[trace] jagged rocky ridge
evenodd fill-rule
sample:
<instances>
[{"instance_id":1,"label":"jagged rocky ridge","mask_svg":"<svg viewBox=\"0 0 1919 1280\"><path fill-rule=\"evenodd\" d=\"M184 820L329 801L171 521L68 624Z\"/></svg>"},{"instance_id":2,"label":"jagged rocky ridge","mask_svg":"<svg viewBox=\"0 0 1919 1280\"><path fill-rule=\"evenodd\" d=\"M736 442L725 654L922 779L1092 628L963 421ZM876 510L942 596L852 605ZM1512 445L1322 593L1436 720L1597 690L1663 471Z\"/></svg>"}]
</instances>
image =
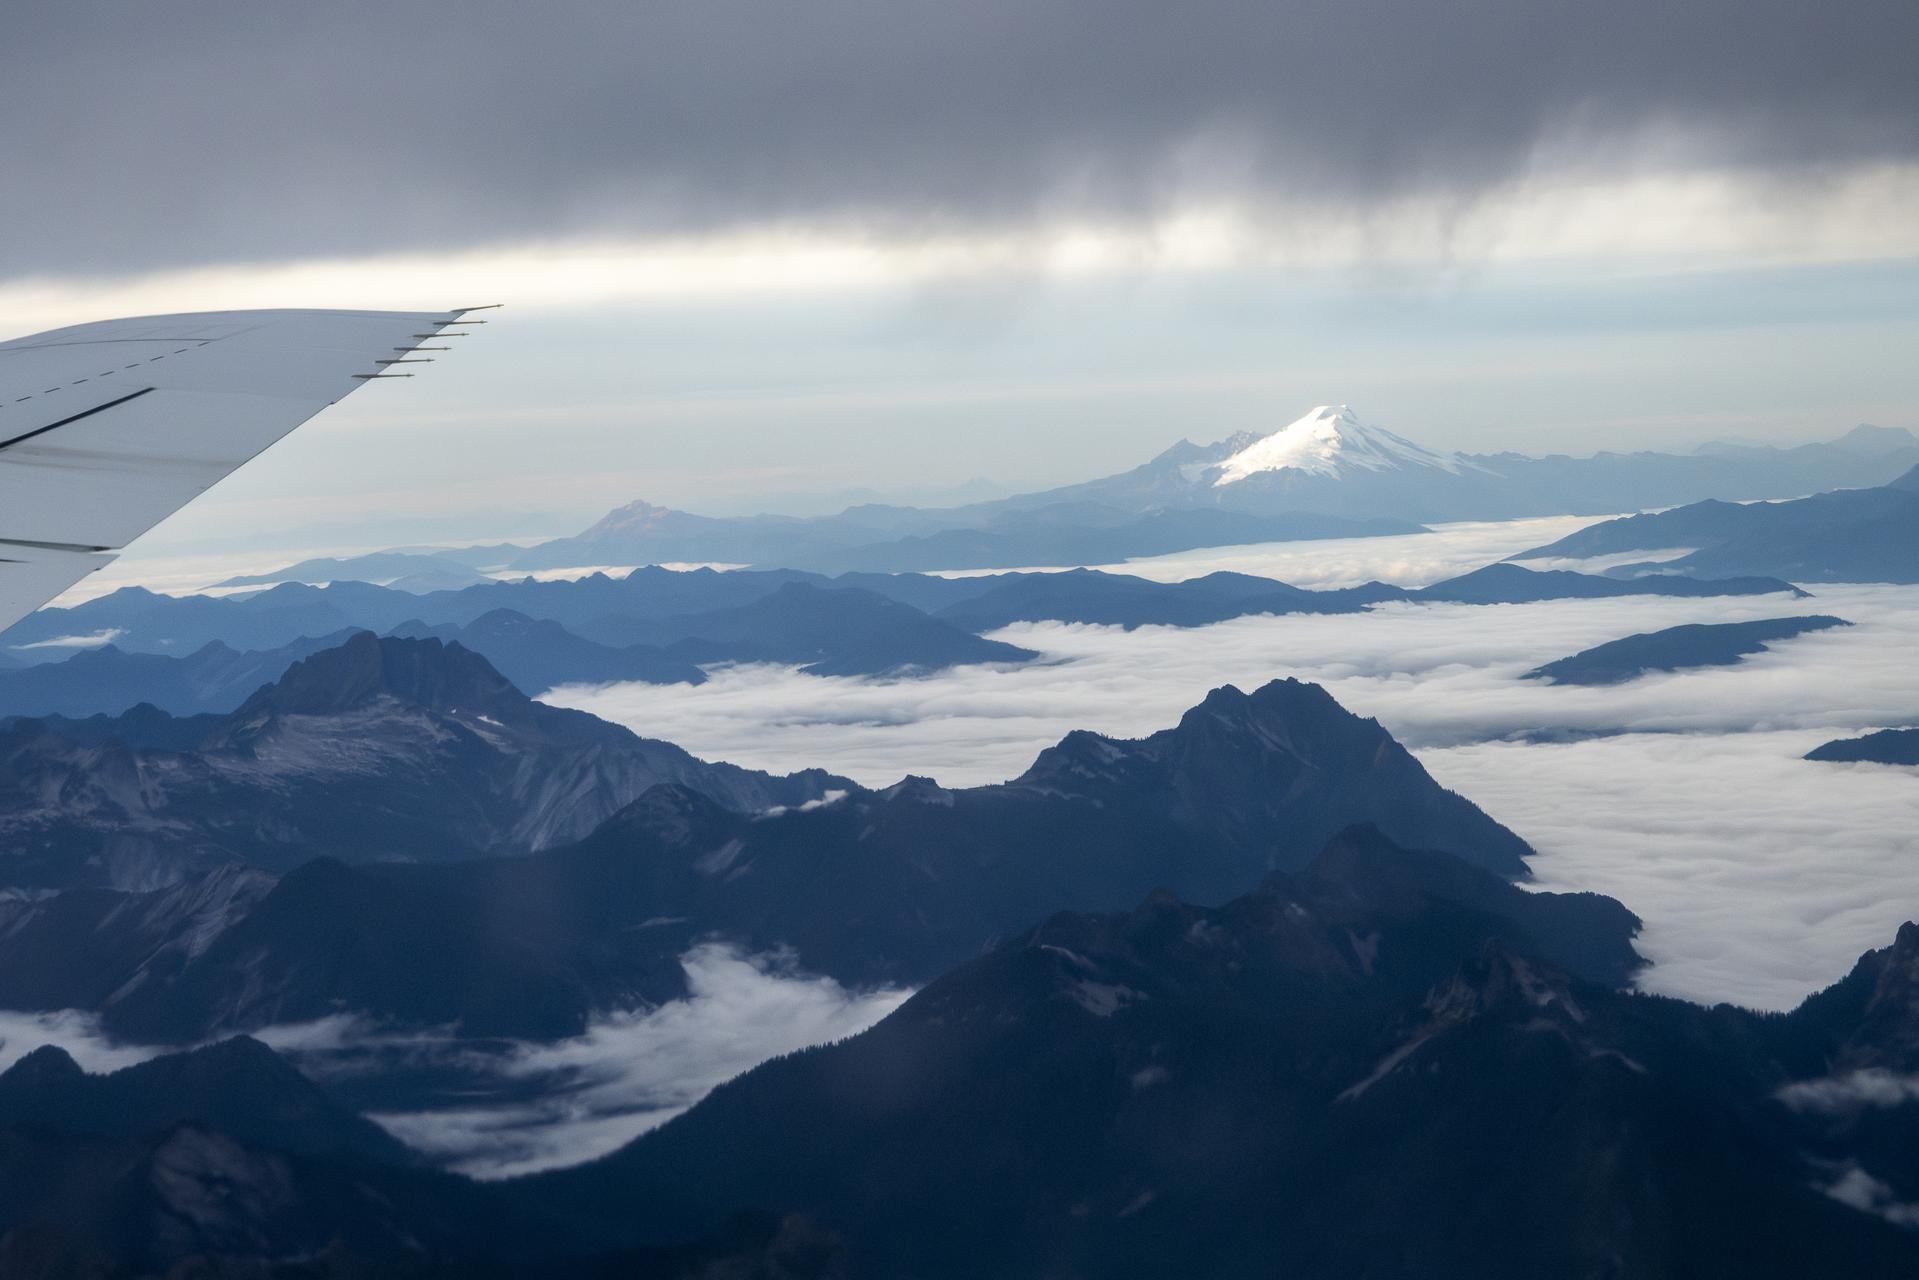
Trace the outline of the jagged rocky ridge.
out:
<instances>
[{"instance_id":1,"label":"jagged rocky ridge","mask_svg":"<svg viewBox=\"0 0 1919 1280\"><path fill-rule=\"evenodd\" d=\"M1536 937L1406 874L1392 847L1355 832L1303 877L1283 877L1221 908L1197 908L1162 893L1120 916L1063 915L929 986L888 1019L855 1039L778 1059L717 1090L689 1113L595 1164L534 1179L525 1191L591 1240L671 1238L747 1203L802 1211L845 1237L854 1275L1342 1275L1895 1277L1919 1267L1919 1234L1903 1223L1919 1187L1913 1145L1876 1136L1877 1125L1908 1136L1919 1104L1829 1106L1867 1071L1912 1071L1919 933L1912 925L1841 984L1785 1018L1618 993L1576 980L1541 954Z\"/></svg>"},{"instance_id":2,"label":"jagged rocky ridge","mask_svg":"<svg viewBox=\"0 0 1919 1280\"><path fill-rule=\"evenodd\" d=\"M379 639L361 632L334 649L302 659L230 714L177 720L149 709L98 723L16 720L0 726L0 883L50 889L78 884L150 889L234 860L281 871L323 854L353 861L383 859L434 860L546 848L579 838L658 782L678 783L747 813L816 799L844 781L817 771L782 778L700 759L582 713L533 703L475 653L435 640Z\"/></svg>"},{"instance_id":3,"label":"jagged rocky ridge","mask_svg":"<svg viewBox=\"0 0 1919 1280\"><path fill-rule=\"evenodd\" d=\"M1304 866L1337 831L1363 821L1402 841L1450 853L1494 878L1525 875L1526 844L1463 798L1443 789L1376 722L1351 715L1318 686L1282 679L1249 694L1222 687L1170 729L1134 742L1074 732L1009 784L953 790L916 777L876 792L853 787L777 813L734 811L683 785L657 785L579 842L534 856L442 865L307 863L270 886L228 870L151 895L82 892L0 905L0 1007L96 1010L115 1035L179 1043L345 1011L412 1026L457 1026L466 1034L548 1038L579 1033L593 1013L682 995L681 953L715 932L755 952L790 947L804 967L852 984L919 983L1063 906L1112 910L1161 885L1199 901L1225 901L1272 871ZM1638 922L1609 899L1590 898L1567 935L1594 939L1575 967L1601 981L1623 982L1637 962L1629 944Z\"/></svg>"},{"instance_id":4,"label":"jagged rocky ridge","mask_svg":"<svg viewBox=\"0 0 1919 1280\"><path fill-rule=\"evenodd\" d=\"M103 1276L158 1270L196 1253L232 1268L301 1259L299 1276L712 1276L717 1258L783 1277L1366 1274L1570 1275L1906 1276L1919 1261L1919 1234L1899 1222L1919 1193L1914 1072L1919 1066L1919 926L1788 1016L1623 994L1567 972L1579 899L1525 893L1444 853L1406 851L1367 827L1340 832L1310 864L1214 908L1159 891L1117 914L1060 913L932 983L889 1018L854 1039L777 1059L720 1088L690 1112L600 1162L504 1184L480 1185L420 1169L253 1042L237 1041L99 1078L82 1077L57 1051L34 1054L0 1078L0 1260L30 1278L85 1259Z\"/></svg>"}]
</instances>

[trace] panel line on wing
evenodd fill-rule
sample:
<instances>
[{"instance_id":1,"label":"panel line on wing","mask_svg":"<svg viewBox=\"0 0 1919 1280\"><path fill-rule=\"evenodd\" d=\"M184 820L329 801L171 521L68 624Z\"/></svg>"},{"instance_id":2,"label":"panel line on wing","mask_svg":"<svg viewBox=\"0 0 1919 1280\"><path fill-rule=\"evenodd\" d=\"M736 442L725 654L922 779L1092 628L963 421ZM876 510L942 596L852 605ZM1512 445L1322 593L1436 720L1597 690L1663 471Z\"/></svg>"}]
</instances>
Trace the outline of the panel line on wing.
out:
<instances>
[{"instance_id":1,"label":"panel line on wing","mask_svg":"<svg viewBox=\"0 0 1919 1280\"><path fill-rule=\"evenodd\" d=\"M5 440L0 440L0 452L26 441L136 399L153 391L154 387L149 386L43 426Z\"/></svg>"}]
</instances>

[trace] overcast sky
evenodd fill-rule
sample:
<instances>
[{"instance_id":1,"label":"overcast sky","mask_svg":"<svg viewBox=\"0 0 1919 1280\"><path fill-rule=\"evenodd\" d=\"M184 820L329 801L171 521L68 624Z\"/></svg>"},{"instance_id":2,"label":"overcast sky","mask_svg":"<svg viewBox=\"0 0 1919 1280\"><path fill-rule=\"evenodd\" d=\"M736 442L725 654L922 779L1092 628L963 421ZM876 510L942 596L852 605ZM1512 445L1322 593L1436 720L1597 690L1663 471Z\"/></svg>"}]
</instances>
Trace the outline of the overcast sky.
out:
<instances>
[{"instance_id":1,"label":"overcast sky","mask_svg":"<svg viewBox=\"0 0 1919 1280\"><path fill-rule=\"evenodd\" d=\"M476 537L571 525L631 496L709 510L819 507L854 489L924 499L976 476L1015 489L1129 466L1175 440L1281 425L1310 404L1334 400L1435 447L1567 450L1688 444L1720 434L1803 440L1868 420L1919 426L1918 297L1919 8L1906 0L1425 3L748 2L164 5L13 3L1 52L0 312L7 335L113 314L255 305L514 305L431 376L363 391L161 533L181 543L244 519L262 533L365 527L395 509Z\"/></svg>"}]
</instances>

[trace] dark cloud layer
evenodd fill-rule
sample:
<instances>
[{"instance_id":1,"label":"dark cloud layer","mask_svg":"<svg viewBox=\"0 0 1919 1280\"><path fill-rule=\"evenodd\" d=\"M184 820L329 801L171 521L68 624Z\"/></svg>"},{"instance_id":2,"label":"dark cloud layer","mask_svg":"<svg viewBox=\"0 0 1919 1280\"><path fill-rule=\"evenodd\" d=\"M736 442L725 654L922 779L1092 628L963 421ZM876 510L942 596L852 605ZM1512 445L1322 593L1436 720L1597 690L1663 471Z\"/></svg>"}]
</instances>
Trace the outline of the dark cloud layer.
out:
<instances>
[{"instance_id":1,"label":"dark cloud layer","mask_svg":"<svg viewBox=\"0 0 1919 1280\"><path fill-rule=\"evenodd\" d=\"M1286 0L1276 3L1049 0L706 0L666 3L257 4L206 6L26 2L10 6L0 54L1 276L462 244L522 236L708 228L769 220L879 225L891 233L1024 222L1052 214L1137 215L1191 193L1343 205L1406 193L1464 195L1533 164L1543 143L1582 162L1614 156L1672 125L1685 133L1676 163L1736 163L1786 170L1909 157L1919 148L1919 79L1910 74L1919 10L1908 0L1822 5L1810 0L1466 0Z\"/></svg>"}]
</instances>

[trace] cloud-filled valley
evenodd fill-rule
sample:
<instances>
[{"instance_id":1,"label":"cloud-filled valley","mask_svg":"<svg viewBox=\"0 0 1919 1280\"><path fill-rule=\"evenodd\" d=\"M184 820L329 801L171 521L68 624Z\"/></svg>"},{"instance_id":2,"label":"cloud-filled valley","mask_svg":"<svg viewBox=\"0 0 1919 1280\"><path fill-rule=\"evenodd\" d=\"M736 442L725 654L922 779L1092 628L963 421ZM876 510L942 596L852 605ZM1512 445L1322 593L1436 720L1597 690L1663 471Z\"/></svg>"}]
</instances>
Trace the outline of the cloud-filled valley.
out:
<instances>
[{"instance_id":1,"label":"cloud-filled valley","mask_svg":"<svg viewBox=\"0 0 1919 1280\"><path fill-rule=\"evenodd\" d=\"M1782 596L1703 600L1635 598L1489 606L1390 604L1361 617L1302 615L1244 618L1198 629L1020 625L993 634L1045 655L1020 669L975 665L916 680L819 679L764 665L722 669L701 689L632 685L557 691L547 696L704 753L760 768L825 767L877 786L917 772L957 786L1016 776L1040 749L1075 727L1137 737L1167 725L1214 685L1251 687L1285 674L1322 683L1356 713L1376 717L1440 778L1534 843L1540 884L1613 893L1645 918L1650 991L1779 1009L1830 981L1907 917L1919 883L1919 779L1898 768L1810 764L1798 758L1821 742L1853 731L1919 722L1919 678L1909 658L1919 627L1919 589L1832 585L1805 602ZM1520 677L1535 666L1621 636L1688 623L1762 619L1818 611L1857 625L1785 641L1732 667L1648 676L1611 688L1556 686ZM1469 532L1474 556L1501 537L1483 527ZM1348 570L1376 577L1393 566L1374 562ZM1426 564L1446 564L1449 552L1426 551Z\"/></svg>"}]
</instances>

